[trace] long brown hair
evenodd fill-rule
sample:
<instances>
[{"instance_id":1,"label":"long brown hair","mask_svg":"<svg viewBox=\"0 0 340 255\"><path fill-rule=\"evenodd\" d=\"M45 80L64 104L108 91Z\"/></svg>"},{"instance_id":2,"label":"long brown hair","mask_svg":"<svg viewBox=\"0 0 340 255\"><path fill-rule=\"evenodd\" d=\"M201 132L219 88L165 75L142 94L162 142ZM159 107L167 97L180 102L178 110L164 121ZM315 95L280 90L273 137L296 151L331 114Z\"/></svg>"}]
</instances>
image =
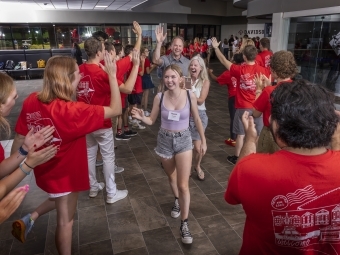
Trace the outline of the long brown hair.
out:
<instances>
[{"instance_id":1,"label":"long brown hair","mask_svg":"<svg viewBox=\"0 0 340 255\"><path fill-rule=\"evenodd\" d=\"M1 104L5 104L14 88L14 83L12 78L6 74L2 73L0 73L0 102ZM1 111L0 118L0 130L6 131L5 132L8 137L9 137L11 132L9 122L2 116L2 112Z\"/></svg>"},{"instance_id":2,"label":"long brown hair","mask_svg":"<svg viewBox=\"0 0 340 255\"><path fill-rule=\"evenodd\" d=\"M76 63L74 59L68 56L62 56L58 55L50 58L47 63L45 68L43 82L43 87L42 91L38 94L38 98L41 102L45 103L49 103L58 98L67 101L72 101L72 98L75 92L75 90L72 85L75 78L74 73L76 70Z\"/></svg>"}]
</instances>

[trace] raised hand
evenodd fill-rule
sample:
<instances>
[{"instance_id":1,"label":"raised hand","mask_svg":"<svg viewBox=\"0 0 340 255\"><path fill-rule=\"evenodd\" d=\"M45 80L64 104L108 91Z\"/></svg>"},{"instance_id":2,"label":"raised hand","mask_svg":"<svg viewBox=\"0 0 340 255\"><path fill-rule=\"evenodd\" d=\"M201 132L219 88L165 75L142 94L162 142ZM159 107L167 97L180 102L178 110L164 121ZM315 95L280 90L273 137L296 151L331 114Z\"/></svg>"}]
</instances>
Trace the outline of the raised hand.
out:
<instances>
[{"instance_id":1,"label":"raised hand","mask_svg":"<svg viewBox=\"0 0 340 255\"><path fill-rule=\"evenodd\" d=\"M17 188L13 190L0 201L0 224L2 223L10 217L16 210L22 202L29 189L29 185L25 185L25 186Z\"/></svg>"},{"instance_id":2,"label":"raised hand","mask_svg":"<svg viewBox=\"0 0 340 255\"><path fill-rule=\"evenodd\" d=\"M253 140L255 143L257 139L257 132L255 128L255 125L253 116L251 116L250 117L249 112L245 111L242 116L242 122L244 127L245 133L245 139L249 140Z\"/></svg>"},{"instance_id":3,"label":"raised hand","mask_svg":"<svg viewBox=\"0 0 340 255\"><path fill-rule=\"evenodd\" d=\"M28 149L27 150L31 149L35 144L38 149L40 147L51 140L53 137L53 133L55 130L56 129L52 126L46 126L35 133L33 128L30 130L29 131L26 136L23 145L24 149Z\"/></svg>"},{"instance_id":4,"label":"raised hand","mask_svg":"<svg viewBox=\"0 0 340 255\"><path fill-rule=\"evenodd\" d=\"M158 43L163 43L166 38L167 34L168 33L163 34L164 30L163 32L163 27L161 26L156 26L155 32L156 38Z\"/></svg>"},{"instance_id":5,"label":"raised hand","mask_svg":"<svg viewBox=\"0 0 340 255\"><path fill-rule=\"evenodd\" d=\"M34 147L29 150L26 161L27 165L33 168L34 168L37 166L46 162L55 156L57 152L57 146L51 145L47 147L38 151L34 151L39 147Z\"/></svg>"},{"instance_id":6,"label":"raised hand","mask_svg":"<svg viewBox=\"0 0 340 255\"><path fill-rule=\"evenodd\" d=\"M213 48L218 48L221 42L218 42L216 38L214 37L211 38Z\"/></svg>"},{"instance_id":7,"label":"raised hand","mask_svg":"<svg viewBox=\"0 0 340 255\"><path fill-rule=\"evenodd\" d=\"M134 21L133 22L133 29L132 29L134 33L138 35L139 36L143 35L142 34L142 29L138 22Z\"/></svg>"},{"instance_id":8,"label":"raised hand","mask_svg":"<svg viewBox=\"0 0 340 255\"><path fill-rule=\"evenodd\" d=\"M136 119L143 120L144 116L144 111L141 109L134 107L133 108L131 111L132 117Z\"/></svg>"}]
</instances>

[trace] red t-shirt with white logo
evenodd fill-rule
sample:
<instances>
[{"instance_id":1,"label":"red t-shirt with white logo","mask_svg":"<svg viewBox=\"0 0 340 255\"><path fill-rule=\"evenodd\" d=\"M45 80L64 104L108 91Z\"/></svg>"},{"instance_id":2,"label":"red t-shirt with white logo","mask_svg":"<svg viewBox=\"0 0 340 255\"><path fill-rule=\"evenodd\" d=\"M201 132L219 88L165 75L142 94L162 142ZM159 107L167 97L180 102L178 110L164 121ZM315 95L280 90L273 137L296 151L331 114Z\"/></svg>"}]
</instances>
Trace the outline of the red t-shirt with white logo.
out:
<instances>
[{"instance_id":1,"label":"red t-shirt with white logo","mask_svg":"<svg viewBox=\"0 0 340 255\"><path fill-rule=\"evenodd\" d=\"M85 135L90 133L103 127L104 113L104 106L92 105L81 102L68 102L58 99L53 100L51 103L45 104L38 100L37 93L32 93L24 102L15 129L18 134L25 136L32 127L37 131L44 127L49 125L55 127L51 143L59 148L56 156L45 163L35 167L34 172L37 185L43 190L49 193L57 193L83 191L89 189L89 180L86 142Z\"/></svg>"},{"instance_id":2,"label":"red t-shirt with white logo","mask_svg":"<svg viewBox=\"0 0 340 255\"><path fill-rule=\"evenodd\" d=\"M339 172L340 152L329 150L325 153L316 156L300 155L285 150L281 150L272 154L252 154L241 159L236 165L229 178L228 185L225 195L225 200L232 205L241 204L246 214L246 218L243 235L243 241L239 255L261 255L265 254L272 255L294 255L339 254L340 250L340 177Z\"/></svg>"},{"instance_id":3,"label":"red t-shirt with white logo","mask_svg":"<svg viewBox=\"0 0 340 255\"><path fill-rule=\"evenodd\" d=\"M109 106L111 98L111 92L109 80L107 73L100 68L99 65L93 64L86 64L86 63L79 66L80 76L81 74L81 79L77 87L77 101L84 102L88 104L94 105ZM112 128L111 118L104 120L102 128Z\"/></svg>"},{"instance_id":4,"label":"red t-shirt with white logo","mask_svg":"<svg viewBox=\"0 0 340 255\"><path fill-rule=\"evenodd\" d=\"M255 109L258 111L263 113L263 120L264 126L269 127L269 118L271 114L271 107L270 98L271 94L275 89L276 87L282 83L282 82L274 86L268 86L265 88L263 90L261 94L256 100L253 105L254 109ZM287 82L292 82L292 80L287 80L289 81L284 81Z\"/></svg>"},{"instance_id":5,"label":"red t-shirt with white logo","mask_svg":"<svg viewBox=\"0 0 340 255\"><path fill-rule=\"evenodd\" d=\"M235 107L237 109L248 109L253 108L253 104L255 100L256 96L255 91L256 93L256 85L254 80L256 74L260 75L261 73L267 76L269 75L269 71L267 69L256 64L252 65L244 64L246 65L238 65L232 64L230 70L232 76L239 80L239 84L236 90Z\"/></svg>"},{"instance_id":6,"label":"red t-shirt with white logo","mask_svg":"<svg viewBox=\"0 0 340 255\"><path fill-rule=\"evenodd\" d=\"M228 91L228 96L229 98L235 96L236 94L236 89L238 80L234 77L232 77L229 70L226 70L228 71L224 71L218 78L217 76L217 82L221 85L227 85Z\"/></svg>"},{"instance_id":7,"label":"red t-shirt with white logo","mask_svg":"<svg viewBox=\"0 0 340 255\"><path fill-rule=\"evenodd\" d=\"M264 65L264 67L269 68L270 68L270 64L271 56L274 54L271 51L265 50L263 51L258 54L261 58Z\"/></svg>"},{"instance_id":8,"label":"red t-shirt with white logo","mask_svg":"<svg viewBox=\"0 0 340 255\"><path fill-rule=\"evenodd\" d=\"M261 57L259 54L257 54L255 60L256 64L261 65L259 66L265 67Z\"/></svg>"}]
</instances>

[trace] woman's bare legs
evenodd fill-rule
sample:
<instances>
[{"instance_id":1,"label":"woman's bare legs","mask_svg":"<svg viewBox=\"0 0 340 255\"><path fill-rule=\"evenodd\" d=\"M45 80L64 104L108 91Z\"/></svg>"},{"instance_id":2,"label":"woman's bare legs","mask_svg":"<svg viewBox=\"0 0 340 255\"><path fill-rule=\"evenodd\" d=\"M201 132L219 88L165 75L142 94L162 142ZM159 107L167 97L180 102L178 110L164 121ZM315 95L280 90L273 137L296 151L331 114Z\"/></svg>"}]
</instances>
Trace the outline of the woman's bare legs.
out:
<instances>
[{"instance_id":1,"label":"woman's bare legs","mask_svg":"<svg viewBox=\"0 0 340 255\"><path fill-rule=\"evenodd\" d=\"M178 198L179 196L177 184L177 177L176 166L175 157L168 159L161 158L163 168L168 177L170 186L172 190L175 197Z\"/></svg>"},{"instance_id":2,"label":"woman's bare legs","mask_svg":"<svg viewBox=\"0 0 340 255\"><path fill-rule=\"evenodd\" d=\"M141 105L143 110L146 111L147 111L148 102L149 94L150 89L145 89L143 92L142 103Z\"/></svg>"},{"instance_id":3,"label":"woman's bare legs","mask_svg":"<svg viewBox=\"0 0 340 255\"><path fill-rule=\"evenodd\" d=\"M78 192L73 192L68 195L56 198L55 202L56 206L57 214L57 226L55 234L55 241L57 249L60 255L71 255L72 234L73 220L76 209L78 197Z\"/></svg>"},{"instance_id":4,"label":"woman's bare legs","mask_svg":"<svg viewBox=\"0 0 340 255\"><path fill-rule=\"evenodd\" d=\"M55 209L55 200L53 199L47 199L35 209L35 211L31 213L31 217L30 218L34 221L41 216Z\"/></svg>"},{"instance_id":5,"label":"woman's bare legs","mask_svg":"<svg viewBox=\"0 0 340 255\"><path fill-rule=\"evenodd\" d=\"M190 202L189 180L191 170L191 166L192 150L189 150L179 154L175 155L175 159L177 172L177 184L179 195L179 202L181 210L181 220L189 219L188 218Z\"/></svg>"},{"instance_id":6,"label":"woman's bare legs","mask_svg":"<svg viewBox=\"0 0 340 255\"><path fill-rule=\"evenodd\" d=\"M198 175L198 178L201 180L205 179L204 178L204 173L201 168L200 165L201 162L203 157L201 153L200 152L201 140L195 140L194 142L193 140L194 147L193 152L194 158L193 156L194 162L194 167Z\"/></svg>"},{"instance_id":7,"label":"woman's bare legs","mask_svg":"<svg viewBox=\"0 0 340 255\"><path fill-rule=\"evenodd\" d=\"M167 175L168 176L170 185L173 192L174 196L179 198L178 200L181 210L181 219L184 220L188 218L190 201L189 182L190 173L191 165L191 161L189 160L192 156L192 150L175 155L176 156L170 159L162 159L162 164Z\"/></svg>"}]
</instances>

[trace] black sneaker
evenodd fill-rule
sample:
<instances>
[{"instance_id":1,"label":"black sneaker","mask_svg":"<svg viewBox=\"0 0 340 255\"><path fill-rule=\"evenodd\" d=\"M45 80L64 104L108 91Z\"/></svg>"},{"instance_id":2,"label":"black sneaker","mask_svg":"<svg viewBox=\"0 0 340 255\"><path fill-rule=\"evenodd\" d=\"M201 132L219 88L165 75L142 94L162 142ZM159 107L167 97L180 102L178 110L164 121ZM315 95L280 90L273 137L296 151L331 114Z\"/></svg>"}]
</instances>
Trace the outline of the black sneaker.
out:
<instances>
[{"instance_id":1,"label":"black sneaker","mask_svg":"<svg viewBox=\"0 0 340 255\"><path fill-rule=\"evenodd\" d=\"M116 140L123 140L127 141L131 139L131 138L126 136L125 133L119 134L117 133L115 137Z\"/></svg>"},{"instance_id":2,"label":"black sneaker","mask_svg":"<svg viewBox=\"0 0 340 255\"><path fill-rule=\"evenodd\" d=\"M131 130L127 130L129 131L125 131L124 134L125 136L130 137L131 137L135 136L139 133Z\"/></svg>"},{"instance_id":3,"label":"black sneaker","mask_svg":"<svg viewBox=\"0 0 340 255\"><path fill-rule=\"evenodd\" d=\"M238 159L238 157L234 155L235 156L228 156L227 158L228 162L229 162L234 165L235 165Z\"/></svg>"},{"instance_id":4,"label":"black sneaker","mask_svg":"<svg viewBox=\"0 0 340 255\"><path fill-rule=\"evenodd\" d=\"M185 221L181 222L180 233L182 241L185 244L190 244L194 241L193 240L191 233L190 234L188 223L186 219Z\"/></svg>"},{"instance_id":5,"label":"black sneaker","mask_svg":"<svg viewBox=\"0 0 340 255\"><path fill-rule=\"evenodd\" d=\"M175 200L174 206L172 208L171 213L171 217L174 218L178 218L180 215L180 208L177 197Z\"/></svg>"}]
</instances>

